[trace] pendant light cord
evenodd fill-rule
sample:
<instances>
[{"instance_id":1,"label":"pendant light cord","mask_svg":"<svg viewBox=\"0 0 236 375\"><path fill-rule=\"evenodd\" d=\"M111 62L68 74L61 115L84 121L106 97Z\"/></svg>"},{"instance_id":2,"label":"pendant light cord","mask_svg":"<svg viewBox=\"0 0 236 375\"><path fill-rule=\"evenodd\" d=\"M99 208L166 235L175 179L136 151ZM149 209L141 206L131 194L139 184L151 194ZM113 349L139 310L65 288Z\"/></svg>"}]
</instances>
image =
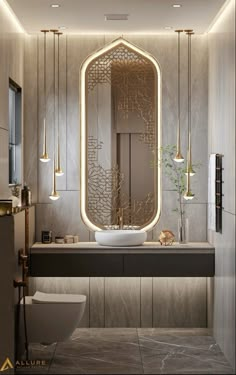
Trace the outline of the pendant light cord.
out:
<instances>
[{"instance_id":1,"label":"pendant light cord","mask_svg":"<svg viewBox=\"0 0 236 375\"><path fill-rule=\"evenodd\" d=\"M44 31L44 115L46 121L46 31Z\"/></svg>"},{"instance_id":2,"label":"pendant light cord","mask_svg":"<svg viewBox=\"0 0 236 375\"><path fill-rule=\"evenodd\" d=\"M178 31L178 132L177 147L177 151L180 151L180 32L182 31Z\"/></svg>"}]
</instances>

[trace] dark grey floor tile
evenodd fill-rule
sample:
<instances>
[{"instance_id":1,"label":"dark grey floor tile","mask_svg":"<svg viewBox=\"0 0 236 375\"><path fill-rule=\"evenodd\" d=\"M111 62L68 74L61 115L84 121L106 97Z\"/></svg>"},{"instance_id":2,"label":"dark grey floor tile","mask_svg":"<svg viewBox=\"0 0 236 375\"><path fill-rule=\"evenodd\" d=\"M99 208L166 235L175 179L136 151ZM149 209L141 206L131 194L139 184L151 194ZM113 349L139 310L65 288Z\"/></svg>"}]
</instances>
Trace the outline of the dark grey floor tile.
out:
<instances>
[{"instance_id":1,"label":"dark grey floor tile","mask_svg":"<svg viewBox=\"0 0 236 375\"><path fill-rule=\"evenodd\" d=\"M50 374L54 373L59 374L63 373L82 374L143 374L143 369L140 361L137 363L131 359L129 362L125 361L120 357L118 358L112 357L104 359L102 356L80 357L77 358L72 356L71 357L65 356L59 355L61 356L55 356L51 367L49 371Z\"/></svg>"},{"instance_id":2,"label":"dark grey floor tile","mask_svg":"<svg viewBox=\"0 0 236 375\"><path fill-rule=\"evenodd\" d=\"M215 374L216 372L224 374L231 374L232 370L220 349L212 337L207 335L201 336L203 332L198 331L197 334L184 336L184 331L180 333L176 330L166 331L159 332L161 331L153 329L151 330L138 330L140 347L143 365L145 374L158 374L163 373L171 374L208 373Z\"/></svg>"},{"instance_id":3,"label":"dark grey floor tile","mask_svg":"<svg viewBox=\"0 0 236 375\"><path fill-rule=\"evenodd\" d=\"M203 328L138 328L137 331L138 331L138 335L146 335L151 336L162 335L167 336L165 335L183 336L212 336L212 331L211 329Z\"/></svg>"}]
</instances>

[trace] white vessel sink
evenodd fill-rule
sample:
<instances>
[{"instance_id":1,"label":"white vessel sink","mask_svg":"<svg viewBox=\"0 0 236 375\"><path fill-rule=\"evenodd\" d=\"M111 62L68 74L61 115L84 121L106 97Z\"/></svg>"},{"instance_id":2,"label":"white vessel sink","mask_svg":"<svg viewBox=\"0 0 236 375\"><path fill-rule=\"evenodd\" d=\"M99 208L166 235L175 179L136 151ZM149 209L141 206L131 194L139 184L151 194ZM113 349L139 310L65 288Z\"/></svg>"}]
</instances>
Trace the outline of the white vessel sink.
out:
<instances>
[{"instance_id":1,"label":"white vessel sink","mask_svg":"<svg viewBox=\"0 0 236 375\"><path fill-rule=\"evenodd\" d=\"M95 232L95 238L99 245L110 246L114 246L118 247L123 246L137 246L141 245L145 242L147 238L147 234L145 231L139 230L102 230L104 231L99 231Z\"/></svg>"}]
</instances>

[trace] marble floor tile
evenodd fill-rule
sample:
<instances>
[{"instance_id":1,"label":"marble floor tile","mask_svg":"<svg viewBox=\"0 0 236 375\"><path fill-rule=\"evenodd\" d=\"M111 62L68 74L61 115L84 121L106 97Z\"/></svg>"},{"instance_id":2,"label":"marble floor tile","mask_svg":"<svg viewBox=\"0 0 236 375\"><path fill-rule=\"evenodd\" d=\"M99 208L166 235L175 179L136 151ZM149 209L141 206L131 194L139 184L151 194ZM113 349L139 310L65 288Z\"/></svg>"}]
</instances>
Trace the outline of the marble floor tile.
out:
<instances>
[{"instance_id":1,"label":"marble floor tile","mask_svg":"<svg viewBox=\"0 0 236 375\"><path fill-rule=\"evenodd\" d=\"M76 373L103 374L142 374L143 372L139 348L137 330L133 329L78 329L73 335L70 341L58 344L52 366L50 369L50 373L57 373L58 371L62 371L68 366ZM67 361L63 363L63 357ZM61 369L61 364L63 364L63 369Z\"/></svg>"},{"instance_id":2,"label":"marble floor tile","mask_svg":"<svg viewBox=\"0 0 236 375\"><path fill-rule=\"evenodd\" d=\"M30 359L46 359L48 366L42 369L36 369L18 370L17 373L26 374L43 374L47 373L52 374L213 374L232 374L234 373L217 344L211 335L211 330L199 328L195 329L141 328L137 329L133 328L116 329L112 328L86 328L82 329L77 329L69 341L46 347L34 344L30 346Z\"/></svg>"},{"instance_id":3,"label":"marble floor tile","mask_svg":"<svg viewBox=\"0 0 236 375\"><path fill-rule=\"evenodd\" d=\"M214 339L209 335L209 331L199 330L192 330L168 330L152 329L148 330L138 329L139 341L142 360L145 375L146 374L172 374L207 373L214 374L216 373L229 374L233 373L232 370Z\"/></svg>"}]
</instances>

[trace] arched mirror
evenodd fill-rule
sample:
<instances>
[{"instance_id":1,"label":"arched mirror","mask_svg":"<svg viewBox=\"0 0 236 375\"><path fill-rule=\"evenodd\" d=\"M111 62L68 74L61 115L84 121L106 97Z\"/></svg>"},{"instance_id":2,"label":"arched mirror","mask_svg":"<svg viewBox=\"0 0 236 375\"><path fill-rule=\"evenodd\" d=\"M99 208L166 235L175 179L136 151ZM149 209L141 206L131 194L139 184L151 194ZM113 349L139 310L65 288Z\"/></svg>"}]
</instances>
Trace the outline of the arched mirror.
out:
<instances>
[{"instance_id":1,"label":"arched mirror","mask_svg":"<svg viewBox=\"0 0 236 375\"><path fill-rule=\"evenodd\" d=\"M88 227L93 230L117 228L118 213L122 212L122 218L123 228L150 230L157 222L160 215L161 196L160 185L160 165L154 161L159 160L161 116L161 77L158 63L152 56L123 39L119 38L107 46L101 49L88 57L81 67L81 172L81 212L83 220Z\"/></svg>"}]
</instances>

